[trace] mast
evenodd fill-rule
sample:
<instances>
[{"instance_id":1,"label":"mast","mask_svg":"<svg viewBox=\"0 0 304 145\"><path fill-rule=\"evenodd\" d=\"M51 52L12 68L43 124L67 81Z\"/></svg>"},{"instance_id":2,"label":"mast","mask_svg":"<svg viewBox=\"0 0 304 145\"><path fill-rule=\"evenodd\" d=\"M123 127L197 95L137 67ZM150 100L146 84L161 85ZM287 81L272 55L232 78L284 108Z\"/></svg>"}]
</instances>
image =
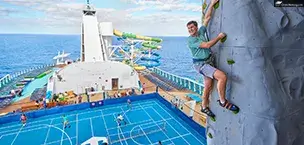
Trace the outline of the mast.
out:
<instances>
[{"instance_id":1,"label":"mast","mask_svg":"<svg viewBox=\"0 0 304 145\"><path fill-rule=\"evenodd\" d=\"M88 15L95 16L96 12L96 11L90 4L89 0L87 0L87 4L84 10L83 9L83 14L86 15Z\"/></svg>"}]
</instances>

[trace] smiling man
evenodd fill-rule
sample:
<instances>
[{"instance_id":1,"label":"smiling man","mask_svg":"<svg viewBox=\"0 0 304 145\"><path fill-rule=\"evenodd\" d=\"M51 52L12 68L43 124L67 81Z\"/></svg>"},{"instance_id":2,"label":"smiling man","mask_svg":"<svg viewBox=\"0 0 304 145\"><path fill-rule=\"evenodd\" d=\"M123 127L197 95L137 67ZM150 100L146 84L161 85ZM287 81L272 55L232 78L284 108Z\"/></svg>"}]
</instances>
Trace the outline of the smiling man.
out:
<instances>
[{"instance_id":1,"label":"smiling man","mask_svg":"<svg viewBox=\"0 0 304 145\"><path fill-rule=\"evenodd\" d=\"M215 45L219 40L223 39L226 35L225 33L221 33L215 38L209 41L206 37L206 28L211 18L212 11L214 6L219 0L212 0L209 8L204 18L203 24L198 31L198 25L196 21L191 21L187 23L188 31L190 35L188 38L188 46L192 54L193 58L193 63L194 67L198 73L202 74L204 78L204 84L203 101L201 111L209 116L215 121L215 116L213 112L208 108L209 102L209 98L213 83L213 79L218 80L217 87L220 99L218 101L220 106L224 107L236 113L239 111L239 108L225 99L225 94L227 78L226 74L222 71L216 68L215 63L215 58L211 51L211 47Z\"/></svg>"}]
</instances>

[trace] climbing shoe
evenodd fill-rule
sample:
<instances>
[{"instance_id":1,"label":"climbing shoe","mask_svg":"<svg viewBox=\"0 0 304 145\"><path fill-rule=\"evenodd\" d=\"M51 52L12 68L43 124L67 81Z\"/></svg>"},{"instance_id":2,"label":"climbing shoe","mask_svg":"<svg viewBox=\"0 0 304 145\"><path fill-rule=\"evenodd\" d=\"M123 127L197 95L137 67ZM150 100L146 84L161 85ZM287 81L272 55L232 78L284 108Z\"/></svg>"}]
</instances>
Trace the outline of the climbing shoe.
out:
<instances>
[{"instance_id":1,"label":"climbing shoe","mask_svg":"<svg viewBox=\"0 0 304 145\"><path fill-rule=\"evenodd\" d=\"M219 101L221 100L217 100L217 101L221 107L225 108L231 111L235 114L237 114L239 111L240 110L239 107L231 103L227 100L226 99L224 103L222 103Z\"/></svg>"},{"instance_id":2,"label":"climbing shoe","mask_svg":"<svg viewBox=\"0 0 304 145\"><path fill-rule=\"evenodd\" d=\"M210 107L203 108L202 106L201 111L201 112L205 114L210 117L211 120L214 121L215 121L215 114L208 108Z\"/></svg>"}]
</instances>

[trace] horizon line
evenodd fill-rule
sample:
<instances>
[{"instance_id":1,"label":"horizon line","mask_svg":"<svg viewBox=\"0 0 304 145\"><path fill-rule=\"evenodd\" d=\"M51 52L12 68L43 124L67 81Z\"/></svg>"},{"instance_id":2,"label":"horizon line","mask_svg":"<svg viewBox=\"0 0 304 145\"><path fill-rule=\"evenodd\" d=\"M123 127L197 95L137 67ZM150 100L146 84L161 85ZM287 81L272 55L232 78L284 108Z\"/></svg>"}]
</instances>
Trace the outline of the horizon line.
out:
<instances>
[{"instance_id":1,"label":"horizon line","mask_svg":"<svg viewBox=\"0 0 304 145\"><path fill-rule=\"evenodd\" d=\"M9 35L19 35L17 34L21 35L19 34L24 35L82 35L78 33L69 33L65 34L61 33L1 33L0 31L0 35L4 35L2 34ZM189 37L185 35L158 35L160 36L152 35L144 35L142 36L157 37ZM113 36L115 36L114 33Z\"/></svg>"}]
</instances>

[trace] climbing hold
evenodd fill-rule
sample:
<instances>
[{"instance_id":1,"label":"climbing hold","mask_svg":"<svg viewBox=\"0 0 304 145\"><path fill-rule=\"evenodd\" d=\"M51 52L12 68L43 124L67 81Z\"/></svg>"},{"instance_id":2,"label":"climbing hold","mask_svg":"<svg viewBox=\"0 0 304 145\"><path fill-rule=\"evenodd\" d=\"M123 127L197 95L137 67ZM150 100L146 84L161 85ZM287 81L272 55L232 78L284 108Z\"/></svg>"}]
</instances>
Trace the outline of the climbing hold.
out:
<instances>
[{"instance_id":1,"label":"climbing hold","mask_svg":"<svg viewBox=\"0 0 304 145\"><path fill-rule=\"evenodd\" d=\"M227 59L227 63L230 65L234 64L236 62L232 59Z\"/></svg>"},{"instance_id":2,"label":"climbing hold","mask_svg":"<svg viewBox=\"0 0 304 145\"><path fill-rule=\"evenodd\" d=\"M224 43L226 41L227 37L227 35L219 41L222 41L220 42Z\"/></svg>"},{"instance_id":3,"label":"climbing hold","mask_svg":"<svg viewBox=\"0 0 304 145\"><path fill-rule=\"evenodd\" d=\"M213 137L211 133L208 133L208 137L212 139Z\"/></svg>"},{"instance_id":4,"label":"climbing hold","mask_svg":"<svg viewBox=\"0 0 304 145\"><path fill-rule=\"evenodd\" d=\"M280 25L279 25L281 29L286 27L288 25L290 20L289 19L287 15L283 15L281 18Z\"/></svg>"},{"instance_id":5,"label":"climbing hold","mask_svg":"<svg viewBox=\"0 0 304 145\"><path fill-rule=\"evenodd\" d=\"M239 109L235 111L231 111L235 114L238 114L239 110Z\"/></svg>"},{"instance_id":6,"label":"climbing hold","mask_svg":"<svg viewBox=\"0 0 304 145\"><path fill-rule=\"evenodd\" d=\"M211 120L215 122L216 121L215 117L210 117Z\"/></svg>"},{"instance_id":7,"label":"climbing hold","mask_svg":"<svg viewBox=\"0 0 304 145\"><path fill-rule=\"evenodd\" d=\"M214 5L214 9L217 9L219 6L219 1Z\"/></svg>"},{"instance_id":8,"label":"climbing hold","mask_svg":"<svg viewBox=\"0 0 304 145\"><path fill-rule=\"evenodd\" d=\"M202 6L202 10L205 10L207 6L206 1Z\"/></svg>"}]
</instances>

